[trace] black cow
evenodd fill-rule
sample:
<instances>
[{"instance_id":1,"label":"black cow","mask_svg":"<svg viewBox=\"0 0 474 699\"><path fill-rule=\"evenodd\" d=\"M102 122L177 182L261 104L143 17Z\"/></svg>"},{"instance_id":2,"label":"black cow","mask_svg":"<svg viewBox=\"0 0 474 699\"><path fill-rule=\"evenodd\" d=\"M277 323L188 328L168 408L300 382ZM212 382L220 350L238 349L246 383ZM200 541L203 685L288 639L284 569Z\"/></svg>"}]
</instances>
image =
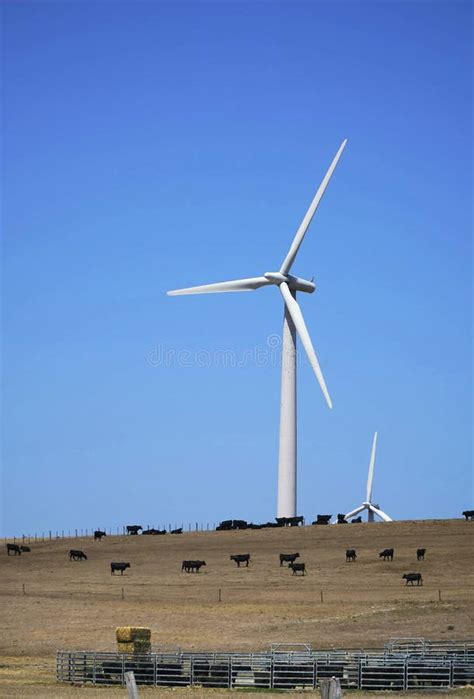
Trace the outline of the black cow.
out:
<instances>
[{"instance_id":1,"label":"black cow","mask_svg":"<svg viewBox=\"0 0 474 699\"><path fill-rule=\"evenodd\" d=\"M248 528L248 524L246 520L236 519L232 520L224 520L216 527L216 531L244 530Z\"/></svg>"},{"instance_id":2,"label":"black cow","mask_svg":"<svg viewBox=\"0 0 474 699\"><path fill-rule=\"evenodd\" d=\"M144 530L142 531L142 535L157 535L159 531L153 528L150 528L146 530Z\"/></svg>"},{"instance_id":3,"label":"black cow","mask_svg":"<svg viewBox=\"0 0 474 699\"><path fill-rule=\"evenodd\" d=\"M99 542L102 538L102 537L106 536L106 531L96 530L94 532L94 540L99 540Z\"/></svg>"},{"instance_id":4,"label":"black cow","mask_svg":"<svg viewBox=\"0 0 474 699\"><path fill-rule=\"evenodd\" d=\"M417 559L418 561L423 560L426 552L426 549L424 548L418 548L417 551Z\"/></svg>"},{"instance_id":5,"label":"black cow","mask_svg":"<svg viewBox=\"0 0 474 699\"><path fill-rule=\"evenodd\" d=\"M351 562L355 561L357 557L355 549L348 549L350 550L346 550L346 562Z\"/></svg>"},{"instance_id":6,"label":"black cow","mask_svg":"<svg viewBox=\"0 0 474 699\"><path fill-rule=\"evenodd\" d=\"M362 516L358 516L357 518L353 518L351 521L351 523L362 523Z\"/></svg>"},{"instance_id":7,"label":"black cow","mask_svg":"<svg viewBox=\"0 0 474 699\"><path fill-rule=\"evenodd\" d=\"M348 523L345 517L345 514L338 514L337 517L337 523L340 524L346 524Z\"/></svg>"},{"instance_id":8,"label":"black cow","mask_svg":"<svg viewBox=\"0 0 474 699\"><path fill-rule=\"evenodd\" d=\"M31 548L28 546L22 545L20 546L21 552L31 552Z\"/></svg>"},{"instance_id":9,"label":"black cow","mask_svg":"<svg viewBox=\"0 0 474 699\"><path fill-rule=\"evenodd\" d=\"M182 528L178 528L171 531L171 534L181 534L183 533L183 529Z\"/></svg>"},{"instance_id":10,"label":"black cow","mask_svg":"<svg viewBox=\"0 0 474 699\"><path fill-rule=\"evenodd\" d=\"M423 584L422 574L420 573L410 573L402 575L402 579L406 579L406 585L410 584L413 585L416 581L418 586Z\"/></svg>"},{"instance_id":11,"label":"black cow","mask_svg":"<svg viewBox=\"0 0 474 699\"><path fill-rule=\"evenodd\" d=\"M242 530L244 530L248 528L248 524L246 520L235 519L237 520L233 520L233 529Z\"/></svg>"},{"instance_id":12,"label":"black cow","mask_svg":"<svg viewBox=\"0 0 474 699\"><path fill-rule=\"evenodd\" d=\"M182 568L181 570L188 573L192 573L196 572L198 573L201 567L206 565L206 561L196 560L184 560L182 564Z\"/></svg>"},{"instance_id":13,"label":"black cow","mask_svg":"<svg viewBox=\"0 0 474 699\"><path fill-rule=\"evenodd\" d=\"M297 558L301 555L299 553L287 554L280 553L279 557L280 561L280 567L283 566L284 561L285 562L290 564L295 562L296 558Z\"/></svg>"},{"instance_id":14,"label":"black cow","mask_svg":"<svg viewBox=\"0 0 474 699\"><path fill-rule=\"evenodd\" d=\"M111 562L111 574L115 575L115 571L120 571L122 576L124 571L128 568L130 568L130 563L128 562Z\"/></svg>"},{"instance_id":15,"label":"black cow","mask_svg":"<svg viewBox=\"0 0 474 699\"><path fill-rule=\"evenodd\" d=\"M301 525L299 524L304 524L304 520L303 516L296 516L294 517L276 517L276 523L280 526L292 526L290 527Z\"/></svg>"},{"instance_id":16,"label":"black cow","mask_svg":"<svg viewBox=\"0 0 474 699\"><path fill-rule=\"evenodd\" d=\"M381 552L379 553L379 557L384 559L384 561L388 560L393 561L394 553L394 549L392 548L390 549L385 549Z\"/></svg>"},{"instance_id":17,"label":"black cow","mask_svg":"<svg viewBox=\"0 0 474 699\"><path fill-rule=\"evenodd\" d=\"M140 525L127 525L126 529L128 535L137 535L139 531L143 529L144 528Z\"/></svg>"},{"instance_id":18,"label":"black cow","mask_svg":"<svg viewBox=\"0 0 474 699\"><path fill-rule=\"evenodd\" d=\"M71 549L69 552L69 559L72 560L78 561L79 560L87 560L87 555L83 552L84 551Z\"/></svg>"},{"instance_id":19,"label":"black cow","mask_svg":"<svg viewBox=\"0 0 474 699\"><path fill-rule=\"evenodd\" d=\"M9 556L11 551L12 552L13 552L15 556L17 555L21 555L21 548L19 545L15 544L8 543L6 544L7 548L7 555Z\"/></svg>"},{"instance_id":20,"label":"black cow","mask_svg":"<svg viewBox=\"0 0 474 699\"><path fill-rule=\"evenodd\" d=\"M316 520L311 523L314 525L327 525L329 524L332 517L332 514L328 515L324 515L318 514Z\"/></svg>"},{"instance_id":21,"label":"black cow","mask_svg":"<svg viewBox=\"0 0 474 699\"><path fill-rule=\"evenodd\" d=\"M303 562L299 563L290 563L288 567L292 569L293 573L291 574L296 575L299 571L303 575L305 575L305 564L306 563Z\"/></svg>"},{"instance_id":22,"label":"black cow","mask_svg":"<svg viewBox=\"0 0 474 699\"><path fill-rule=\"evenodd\" d=\"M216 527L216 531L227 531L232 530L233 526L233 520L224 520Z\"/></svg>"},{"instance_id":23,"label":"black cow","mask_svg":"<svg viewBox=\"0 0 474 699\"><path fill-rule=\"evenodd\" d=\"M248 567L250 560L250 554L239 554L237 555L232 555L230 556L230 560L232 560L237 563L237 567L240 567L240 564L245 562L246 563L246 567Z\"/></svg>"},{"instance_id":24,"label":"black cow","mask_svg":"<svg viewBox=\"0 0 474 699\"><path fill-rule=\"evenodd\" d=\"M469 520L473 521L474 519L474 510L467 510L462 513L466 520L467 521Z\"/></svg>"}]
</instances>

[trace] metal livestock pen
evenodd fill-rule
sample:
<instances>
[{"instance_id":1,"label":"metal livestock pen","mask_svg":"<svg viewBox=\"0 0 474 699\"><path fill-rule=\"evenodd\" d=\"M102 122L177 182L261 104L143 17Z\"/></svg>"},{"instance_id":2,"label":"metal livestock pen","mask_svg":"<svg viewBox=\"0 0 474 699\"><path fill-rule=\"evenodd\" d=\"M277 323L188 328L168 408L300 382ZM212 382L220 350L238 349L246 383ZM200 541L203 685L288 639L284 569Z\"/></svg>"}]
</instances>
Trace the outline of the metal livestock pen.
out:
<instances>
[{"instance_id":1,"label":"metal livestock pen","mask_svg":"<svg viewBox=\"0 0 474 699\"><path fill-rule=\"evenodd\" d=\"M474 641L455 648L439 647L433 653L428 649L409 652L387 648L381 651L366 652L361 650L335 651L274 651L255 653L191 653L179 651L172 653L127 654L80 651L57 651L57 679L62 682L124 685L126 672L133 671L138 684L173 687L198 685L204 687L239 689L244 688L291 690L316 688L320 680L334 677L339 679L342 687L367 690L444 689L474 683Z\"/></svg>"}]
</instances>

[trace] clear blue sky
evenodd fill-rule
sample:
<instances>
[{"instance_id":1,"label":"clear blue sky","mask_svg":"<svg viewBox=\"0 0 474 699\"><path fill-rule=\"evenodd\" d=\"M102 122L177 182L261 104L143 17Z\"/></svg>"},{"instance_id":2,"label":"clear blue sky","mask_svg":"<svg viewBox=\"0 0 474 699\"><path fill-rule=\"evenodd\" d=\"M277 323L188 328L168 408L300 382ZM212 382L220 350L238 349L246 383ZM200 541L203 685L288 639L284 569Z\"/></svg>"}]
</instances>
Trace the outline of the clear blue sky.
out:
<instances>
[{"instance_id":1,"label":"clear blue sky","mask_svg":"<svg viewBox=\"0 0 474 699\"><path fill-rule=\"evenodd\" d=\"M281 333L282 303L275 288L244 294L168 298L166 289L259 274L279 267L299 223L341 140L349 143L294 266L295 273L316 280L317 294L299 297L335 407L329 412L309 366L303 363L299 375L299 512L307 517L347 511L363 499L373 431L380 431L373 498L394 518L451 517L472 506L471 234L472 158L472 5L467 2L2 2L3 17L3 252L3 530L5 534L131 523L215 522L230 516L262 522L275 516L280 368L264 353L269 335ZM214 350L235 351L239 366L223 367Z\"/></svg>"}]
</instances>

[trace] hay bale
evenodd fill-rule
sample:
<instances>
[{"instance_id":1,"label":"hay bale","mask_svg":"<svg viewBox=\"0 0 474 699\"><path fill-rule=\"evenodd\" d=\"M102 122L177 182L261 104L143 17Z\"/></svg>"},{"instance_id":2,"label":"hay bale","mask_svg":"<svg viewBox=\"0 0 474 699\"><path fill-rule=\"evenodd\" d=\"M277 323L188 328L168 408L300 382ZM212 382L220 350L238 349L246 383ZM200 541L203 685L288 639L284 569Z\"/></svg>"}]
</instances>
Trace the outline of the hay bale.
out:
<instances>
[{"instance_id":1,"label":"hay bale","mask_svg":"<svg viewBox=\"0 0 474 699\"><path fill-rule=\"evenodd\" d=\"M116 638L117 642L122 643L128 643L136 641L146 641L150 642L151 638L151 629L144 627L137 627L128 626L124 627L116 627Z\"/></svg>"},{"instance_id":2,"label":"hay bale","mask_svg":"<svg viewBox=\"0 0 474 699\"><path fill-rule=\"evenodd\" d=\"M151 643L148 641L135 641L133 642L117 642L117 649L119 653L151 653Z\"/></svg>"}]
</instances>

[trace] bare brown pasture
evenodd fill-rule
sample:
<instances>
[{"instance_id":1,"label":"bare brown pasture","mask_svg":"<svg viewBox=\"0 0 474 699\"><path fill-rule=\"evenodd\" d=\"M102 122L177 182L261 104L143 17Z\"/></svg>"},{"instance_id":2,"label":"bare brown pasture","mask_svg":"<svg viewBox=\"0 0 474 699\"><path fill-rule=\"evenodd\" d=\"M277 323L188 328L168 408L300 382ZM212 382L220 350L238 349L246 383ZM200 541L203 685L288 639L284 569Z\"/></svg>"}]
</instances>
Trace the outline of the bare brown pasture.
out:
<instances>
[{"instance_id":1,"label":"bare brown pasture","mask_svg":"<svg viewBox=\"0 0 474 699\"><path fill-rule=\"evenodd\" d=\"M4 655L3 670L8 673L20 656L32 668L47 667L57 649L115 650L114 630L117 625L151 626L154 648L197 650L262 650L274 642L311 643L314 648L346 647L363 648L380 647L389 637L422 636L435 639L472 638L474 580L472 559L474 524L460 520L437 520L222 532L206 532L144 537L109 536L97 543L90 537L31 543L31 553L7 557L5 548L0 553L1 567L0 588L3 632L0 636L0 654ZM307 569L307 576L292 576L291 571L279 565L279 554L299 551ZM197 574L181 573L181 561L189 558L204 559L207 565ZM424 587L406 587L401 575L406 572L422 572ZM132 567L122 576L110 576L110 561L129 561ZM229 558L230 554L251 553L251 566L238 568ZM89 560L71 563L67 554L70 548L83 549ZM396 549L393 563L379 560L378 552L387 547ZM358 557L355 563L345 562L345 549L356 548ZM426 561L417 562L416 548L427 548Z\"/></svg>"}]
</instances>

